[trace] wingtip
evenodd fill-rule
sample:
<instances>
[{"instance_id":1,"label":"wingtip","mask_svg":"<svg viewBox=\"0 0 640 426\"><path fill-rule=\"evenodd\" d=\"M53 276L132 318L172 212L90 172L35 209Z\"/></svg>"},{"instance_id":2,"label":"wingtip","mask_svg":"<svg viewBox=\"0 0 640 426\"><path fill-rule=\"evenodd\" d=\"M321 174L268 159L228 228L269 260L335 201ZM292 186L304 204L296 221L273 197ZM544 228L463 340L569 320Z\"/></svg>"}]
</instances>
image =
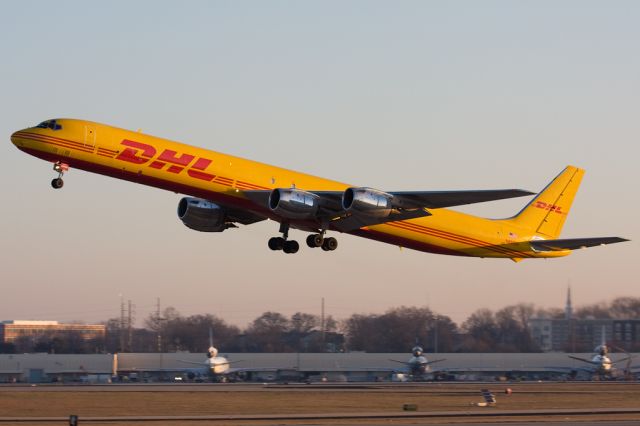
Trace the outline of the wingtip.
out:
<instances>
[{"instance_id":1,"label":"wingtip","mask_svg":"<svg viewBox=\"0 0 640 426\"><path fill-rule=\"evenodd\" d=\"M613 243L628 242L632 240L621 237L612 237L610 242L608 243L611 244Z\"/></svg>"}]
</instances>

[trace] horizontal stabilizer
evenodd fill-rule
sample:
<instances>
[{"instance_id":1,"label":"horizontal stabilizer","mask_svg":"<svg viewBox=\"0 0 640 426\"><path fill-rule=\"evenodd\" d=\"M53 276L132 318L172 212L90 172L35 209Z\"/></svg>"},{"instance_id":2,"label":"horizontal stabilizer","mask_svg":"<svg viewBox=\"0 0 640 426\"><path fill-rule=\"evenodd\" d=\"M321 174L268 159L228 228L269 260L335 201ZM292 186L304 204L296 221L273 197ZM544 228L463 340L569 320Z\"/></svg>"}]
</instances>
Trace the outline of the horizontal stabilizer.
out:
<instances>
[{"instance_id":1,"label":"horizontal stabilizer","mask_svg":"<svg viewBox=\"0 0 640 426\"><path fill-rule=\"evenodd\" d=\"M584 238L566 239L544 240L533 240L529 242L534 250L541 251L555 251L572 250L596 246L624 242L630 240L618 237L598 237L594 238Z\"/></svg>"}]
</instances>

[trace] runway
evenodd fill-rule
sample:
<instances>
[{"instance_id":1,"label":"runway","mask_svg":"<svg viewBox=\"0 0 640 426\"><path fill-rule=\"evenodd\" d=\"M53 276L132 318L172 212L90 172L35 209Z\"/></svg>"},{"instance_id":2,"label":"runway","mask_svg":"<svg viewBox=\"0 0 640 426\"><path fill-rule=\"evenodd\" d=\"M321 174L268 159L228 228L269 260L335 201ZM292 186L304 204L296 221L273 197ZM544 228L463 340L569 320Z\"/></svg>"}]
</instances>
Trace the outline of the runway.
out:
<instances>
[{"instance_id":1,"label":"runway","mask_svg":"<svg viewBox=\"0 0 640 426\"><path fill-rule=\"evenodd\" d=\"M81 417L82 422L120 422L124 423L133 422L221 422L219 423L256 421L277 422L294 422L327 421L337 422L350 420L373 421L380 420L437 419L441 421L464 418L469 419L489 419L500 418L502 423L509 418L537 418L536 423L540 423L540 417L553 418L563 418L591 416L600 417L607 415L621 415L628 414L636 416L639 420L633 424L640 424L640 408L612 408L608 409L596 408L594 409L564 409L542 410L479 410L431 412L408 412L386 413L375 412L363 413L320 413L298 414L224 415L204 416L91 416ZM0 417L0 422L7 423L38 423L61 422L68 420L68 417L31 417L19 416L17 417Z\"/></svg>"},{"instance_id":2,"label":"runway","mask_svg":"<svg viewBox=\"0 0 640 426\"><path fill-rule=\"evenodd\" d=\"M261 392L288 391L331 392L335 391L346 392L353 391L404 392L417 391L429 393L477 393L478 389L483 388L504 389L509 387L518 389L519 393L579 393L589 394L605 388L609 390L613 389L617 392L636 391L640 390L640 382L526 382L514 383L493 381L491 382L440 382L398 383L382 382L314 383L310 384L298 383L175 383L81 384L0 384L0 392L7 390L18 392L69 392L77 390L84 392Z\"/></svg>"},{"instance_id":3,"label":"runway","mask_svg":"<svg viewBox=\"0 0 640 426\"><path fill-rule=\"evenodd\" d=\"M640 424L640 385L636 383L509 383L493 382L489 383L336 383L310 384L118 384L96 385L0 385L0 424L60 424L68 421L69 414L78 414L82 423L109 423L113 425L162 423L176 426L196 423L200 425L327 424L338 425L377 424L489 424L498 423L523 424L587 422L595 423L621 421L621 425ZM481 407L474 405L483 400L480 391L483 387L490 389L496 396L497 406ZM415 405L416 411L403 411L405 404Z\"/></svg>"}]
</instances>

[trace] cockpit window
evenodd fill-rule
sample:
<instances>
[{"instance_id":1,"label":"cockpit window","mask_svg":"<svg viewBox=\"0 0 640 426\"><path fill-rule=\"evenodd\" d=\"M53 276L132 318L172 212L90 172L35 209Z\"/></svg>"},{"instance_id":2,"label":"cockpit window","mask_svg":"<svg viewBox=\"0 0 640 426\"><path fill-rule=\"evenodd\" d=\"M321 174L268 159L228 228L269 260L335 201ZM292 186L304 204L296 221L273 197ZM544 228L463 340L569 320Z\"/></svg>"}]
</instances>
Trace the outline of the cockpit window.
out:
<instances>
[{"instance_id":1,"label":"cockpit window","mask_svg":"<svg viewBox=\"0 0 640 426\"><path fill-rule=\"evenodd\" d=\"M56 120L48 120L43 122L42 122L35 127L40 128L47 128L53 130L58 130L62 129L62 125L58 124Z\"/></svg>"}]
</instances>

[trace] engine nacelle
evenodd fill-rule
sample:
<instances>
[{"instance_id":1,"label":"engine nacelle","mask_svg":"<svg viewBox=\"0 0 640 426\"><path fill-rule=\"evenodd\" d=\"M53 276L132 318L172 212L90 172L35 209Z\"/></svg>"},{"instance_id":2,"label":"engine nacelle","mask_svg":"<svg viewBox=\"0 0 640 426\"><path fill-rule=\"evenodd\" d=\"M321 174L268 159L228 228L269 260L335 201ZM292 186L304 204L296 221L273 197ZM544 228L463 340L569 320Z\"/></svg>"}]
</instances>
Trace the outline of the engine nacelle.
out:
<instances>
[{"instance_id":1,"label":"engine nacelle","mask_svg":"<svg viewBox=\"0 0 640 426\"><path fill-rule=\"evenodd\" d=\"M179 202L177 212L178 216L185 226L194 230L205 232L222 232L231 225L225 222L225 213L224 209L216 204L206 200L190 197L184 197Z\"/></svg>"},{"instance_id":2,"label":"engine nacelle","mask_svg":"<svg viewBox=\"0 0 640 426\"><path fill-rule=\"evenodd\" d=\"M318 195L304 191L295 189L287 189L277 188L272 191L269 198L269 208L275 213L283 217L293 219L307 219L315 217L319 208L320 198Z\"/></svg>"},{"instance_id":3,"label":"engine nacelle","mask_svg":"<svg viewBox=\"0 0 640 426\"><path fill-rule=\"evenodd\" d=\"M370 217L385 217L389 216L393 208L392 202L393 196L390 194L370 188L349 188L344 191L342 199L342 206L345 211L352 214L369 216Z\"/></svg>"}]
</instances>

